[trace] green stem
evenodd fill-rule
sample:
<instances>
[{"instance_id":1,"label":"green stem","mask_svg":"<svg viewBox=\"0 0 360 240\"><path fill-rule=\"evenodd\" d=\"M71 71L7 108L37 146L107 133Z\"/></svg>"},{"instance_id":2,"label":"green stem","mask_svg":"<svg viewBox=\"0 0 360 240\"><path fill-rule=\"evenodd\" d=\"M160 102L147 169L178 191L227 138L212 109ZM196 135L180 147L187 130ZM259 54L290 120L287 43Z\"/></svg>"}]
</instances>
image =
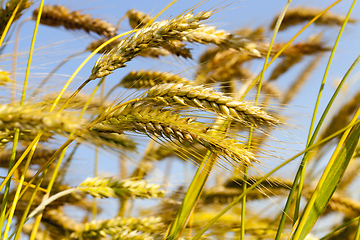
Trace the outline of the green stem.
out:
<instances>
[{"instance_id":1,"label":"green stem","mask_svg":"<svg viewBox=\"0 0 360 240\"><path fill-rule=\"evenodd\" d=\"M3 229L3 225L5 220L5 215L7 204L8 196L10 189L11 181L6 181L6 178L3 183L5 183L6 182L6 184L5 188L1 205L1 209L0 222L1 229ZM13 146L11 155L9 163L9 168L8 175L12 176L13 173L10 172L13 171L16 169L14 165L15 163L16 152L16 148L19 136L20 129L15 129L14 139L13 142ZM2 189L1 187L0 190Z\"/></svg>"},{"instance_id":2,"label":"green stem","mask_svg":"<svg viewBox=\"0 0 360 240\"><path fill-rule=\"evenodd\" d=\"M287 10L292 0L288 0L288 1L279 17L277 21L271 41L268 49L263 68L260 74L257 92L254 105L256 106L258 103L259 98L262 84L265 71L267 67L267 63L270 57L272 47L275 41L275 39L281 24ZM245 195L242 200L241 222L241 230L240 239L245 239L245 213L246 195ZM245 192L247 188L247 175L248 169L249 168L245 167L244 171L243 192ZM251 127L249 133L248 146L249 150L251 146L253 127Z\"/></svg>"},{"instance_id":3,"label":"green stem","mask_svg":"<svg viewBox=\"0 0 360 240\"><path fill-rule=\"evenodd\" d=\"M354 239L355 240L359 240L360 236L360 220L359 220L356 232Z\"/></svg>"},{"instance_id":4,"label":"green stem","mask_svg":"<svg viewBox=\"0 0 360 240\"><path fill-rule=\"evenodd\" d=\"M329 102L324 111L317 125L310 141L308 145L309 146L313 144L319 131L321 126L325 119L331 107L342 87L345 82L357 64L359 63L360 59L360 55L359 55L348 70L347 72L338 86ZM293 182L293 186L290 192L285 206L277 233L276 240L279 240L281 235L282 230L287 216L287 213L290 207L292 199L293 199L295 193L297 182L299 181L301 172L301 167L303 163L303 161L306 161L305 155L308 155L308 153L305 153L299 168Z\"/></svg>"},{"instance_id":5,"label":"green stem","mask_svg":"<svg viewBox=\"0 0 360 240\"><path fill-rule=\"evenodd\" d=\"M357 217L341 225L333 230L329 233L323 237L318 240L324 240L331 236L332 235L337 231L347 226L356 221L360 221L360 216L358 217Z\"/></svg>"},{"instance_id":6,"label":"green stem","mask_svg":"<svg viewBox=\"0 0 360 240\"><path fill-rule=\"evenodd\" d=\"M312 133L316 118L317 113L321 98L326 79L327 79L328 74L330 67L331 64L339 42L346 25L350 17L353 8L356 2L356 0L354 0L352 5L349 10L347 15L343 23L338 35L331 53L329 59L320 87L315 106L310 127L307 141L307 145L309 145L311 140L316 138L316 137L321 126L323 122L323 121L319 122L316 132ZM297 197L296 198L296 205L294 218L293 222L294 221L295 223L298 218L299 213L300 209L300 204L302 192L305 176L306 165L308 160L308 154L305 154L302 163L299 168L301 177L300 178Z\"/></svg>"},{"instance_id":7,"label":"green stem","mask_svg":"<svg viewBox=\"0 0 360 240\"><path fill-rule=\"evenodd\" d=\"M36 149L37 145L36 143L32 148L28 156L26 163L24 167L23 172L19 181L18 186L16 190L12 205L8 213L7 224L4 233L3 239L6 239L9 232L9 231L14 213L15 213L17 202L18 204L20 192L24 182L25 176L31 160Z\"/></svg>"},{"instance_id":8,"label":"green stem","mask_svg":"<svg viewBox=\"0 0 360 240\"><path fill-rule=\"evenodd\" d=\"M193 211L205 185L207 179L216 160L217 155L209 151L208 151L203 161L199 167L191 183L174 221L171 226L169 232L166 237L166 240L171 240L178 239L189 218L190 215Z\"/></svg>"}]
</instances>

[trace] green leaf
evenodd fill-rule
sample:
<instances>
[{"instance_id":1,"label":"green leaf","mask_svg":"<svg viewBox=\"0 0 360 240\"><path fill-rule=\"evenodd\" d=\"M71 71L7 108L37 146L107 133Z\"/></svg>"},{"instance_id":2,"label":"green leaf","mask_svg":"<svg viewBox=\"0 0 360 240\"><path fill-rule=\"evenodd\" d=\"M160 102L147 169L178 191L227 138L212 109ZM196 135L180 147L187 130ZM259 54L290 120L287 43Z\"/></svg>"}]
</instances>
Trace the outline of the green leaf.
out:
<instances>
[{"instance_id":1,"label":"green leaf","mask_svg":"<svg viewBox=\"0 0 360 240\"><path fill-rule=\"evenodd\" d=\"M323 175L320 180L316 189L305 207L304 212L300 219L299 224L295 231L292 239L296 240L300 240L305 239L306 235L310 232L318 218L322 214L330 200L339 183L342 178L345 171L352 157L357 145L359 141L360 131L360 125L358 124L352 128L339 153L336 157L331 166L329 166L329 171L325 170ZM336 151L333 153L336 154Z\"/></svg>"}]
</instances>

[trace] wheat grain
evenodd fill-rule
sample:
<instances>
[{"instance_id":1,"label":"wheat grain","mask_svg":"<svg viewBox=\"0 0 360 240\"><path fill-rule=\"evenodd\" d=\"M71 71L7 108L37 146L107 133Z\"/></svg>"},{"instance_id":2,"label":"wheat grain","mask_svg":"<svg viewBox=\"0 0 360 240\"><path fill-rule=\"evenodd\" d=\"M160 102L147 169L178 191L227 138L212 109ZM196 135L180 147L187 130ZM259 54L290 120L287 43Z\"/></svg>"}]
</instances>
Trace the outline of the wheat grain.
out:
<instances>
[{"instance_id":1,"label":"wheat grain","mask_svg":"<svg viewBox=\"0 0 360 240\"><path fill-rule=\"evenodd\" d=\"M214 49L207 50L200 58L200 62L201 64L197 71L196 82L201 83L207 83L212 81L217 81L222 78L222 73L231 72L227 75L232 76L238 75L238 78L247 77L245 76L241 76L242 74L238 69L245 62L254 58L245 52L241 52L231 49L220 51L220 49Z\"/></svg>"},{"instance_id":2,"label":"wheat grain","mask_svg":"<svg viewBox=\"0 0 360 240\"><path fill-rule=\"evenodd\" d=\"M210 88L206 88L202 86L198 86L179 84L161 84L163 85L158 85L150 89L147 94L147 98L153 98L160 102L172 105L190 106L204 110L214 112L226 117L231 117L242 122L246 125L253 125L257 126L260 124L266 124L271 125L280 123L280 121L268 114L259 107L250 104L246 102L234 100L232 97L224 96L221 92L217 92Z\"/></svg>"},{"instance_id":3,"label":"wheat grain","mask_svg":"<svg viewBox=\"0 0 360 240\"><path fill-rule=\"evenodd\" d=\"M310 36L306 42L293 45L284 50L285 51L281 54L286 57L279 63L272 72L269 81L275 80L281 75L287 71L294 65L302 60L304 55L314 55L330 50L330 48L326 47L322 41L322 33L314 36ZM273 52L278 52L284 43L279 43L274 45Z\"/></svg>"},{"instance_id":4,"label":"wheat grain","mask_svg":"<svg viewBox=\"0 0 360 240\"><path fill-rule=\"evenodd\" d=\"M44 5L42 13L40 23L46 25L56 27L62 26L70 30L77 30L81 29L88 33L93 32L99 35L103 35L107 37L115 36L116 32L115 27L111 24L101 19L93 18L88 14L82 14L78 11L71 12L67 7L56 5ZM33 12L33 18L36 19L39 9L35 9Z\"/></svg>"},{"instance_id":5,"label":"wheat grain","mask_svg":"<svg viewBox=\"0 0 360 240\"><path fill-rule=\"evenodd\" d=\"M246 82L256 77L246 68L242 67L243 63L249 60L253 59L253 57L243 52L240 52L229 49L227 50L219 51L219 49L211 49L205 52L200 58L200 63L199 67L196 73L196 77L195 84L204 84L220 82L224 92L229 93L234 93L235 88L235 84L234 80L237 79L242 82ZM264 93L279 100L282 98L282 93L276 86L271 84L267 82L263 82L261 90Z\"/></svg>"},{"instance_id":6,"label":"wheat grain","mask_svg":"<svg viewBox=\"0 0 360 240\"><path fill-rule=\"evenodd\" d=\"M297 7L288 9L282 22L280 26L279 30L284 30L287 28L305 21L309 21L312 19L322 11L322 9L312 8L301 6ZM335 26L341 26L346 17L331 12L327 12L320 17L313 23L318 25ZM277 20L279 16L276 16L273 21L270 27L272 29L274 29ZM355 20L350 18L348 22L351 23L355 23Z\"/></svg>"},{"instance_id":7,"label":"wheat grain","mask_svg":"<svg viewBox=\"0 0 360 240\"><path fill-rule=\"evenodd\" d=\"M1 149L8 143L12 141L13 141L14 137L15 131L14 129L3 129L5 130L0 130L0 149ZM32 130L22 130L19 135L19 141L20 141L25 144L32 141L36 136L37 134L37 132ZM45 142L46 142L50 141L54 134L51 132L43 132L45 133L41 136L40 141ZM0 120L1 122L1 118Z\"/></svg>"},{"instance_id":8,"label":"wheat grain","mask_svg":"<svg viewBox=\"0 0 360 240\"><path fill-rule=\"evenodd\" d=\"M186 48L184 43L181 43L181 41L175 40L171 41L167 42L169 43L162 44L162 51L168 55L169 53L186 58L192 58L192 56L190 52L190 49ZM127 12L126 15L128 17L130 26L134 29L145 27L145 26L152 18L147 14L143 13L143 12L132 9ZM154 55L153 51L156 51L156 48L153 48L152 51L146 51L139 54L142 56L147 55L151 55L150 56ZM165 56L163 55L156 55L159 56ZM145 52L150 52L148 54ZM158 51L160 50L159 48Z\"/></svg>"},{"instance_id":9,"label":"wheat grain","mask_svg":"<svg viewBox=\"0 0 360 240\"><path fill-rule=\"evenodd\" d=\"M231 35L230 33L210 27L201 26L199 22L210 17L211 12L205 12L194 15L189 14L183 15L171 20L167 20L153 23L149 27L143 28L138 31L132 36L122 41L113 49L98 60L95 65L89 78L91 80L105 76L109 74L114 70L118 68L125 67L127 62L131 60L143 50L155 46L160 48L163 44L168 45L168 42L177 40L202 43L211 43L216 44L222 47L233 48L239 50L244 50L253 55L259 56L259 52L256 50L256 46L248 41L240 37Z\"/></svg>"}]
</instances>

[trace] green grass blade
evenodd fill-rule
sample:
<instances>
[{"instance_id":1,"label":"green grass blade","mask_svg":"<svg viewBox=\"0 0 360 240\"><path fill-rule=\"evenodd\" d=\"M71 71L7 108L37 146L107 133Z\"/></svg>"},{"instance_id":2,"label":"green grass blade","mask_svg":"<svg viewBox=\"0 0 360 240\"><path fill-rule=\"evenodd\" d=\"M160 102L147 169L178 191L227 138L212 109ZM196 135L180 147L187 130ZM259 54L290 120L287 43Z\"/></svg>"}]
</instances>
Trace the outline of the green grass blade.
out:
<instances>
[{"instance_id":1,"label":"green grass blade","mask_svg":"<svg viewBox=\"0 0 360 240\"><path fill-rule=\"evenodd\" d=\"M359 141L360 133L360 125L358 124L351 129L351 131L343 144L341 140L339 145L342 145L340 152L337 155L337 148L335 151L333 156L330 160L328 165L325 170L315 190L308 203L305 207L304 212L300 219L299 224L294 233L293 240L305 239L306 235L310 232L313 226L326 207L338 185L352 157L357 145ZM343 137L346 136L346 131Z\"/></svg>"},{"instance_id":2,"label":"green grass blade","mask_svg":"<svg viewBox=\"0 0 360 240\"><path fill-rule=\"evenodd\" d=\"M206 181L217 158L217 155L209 151L204 159L207 159L204 167L200 166L187 192L179 210L175 220L171 226L166 238L167 240L178 239L188 220L190 215L193 211L205 185Z\"/></svg>"},{"instance_id":3,"label":"green grass blade","mask_svg":"<svg viewBox=\"0 0 360 240\"><path fill-rule=\"evenodd\" d=\"M348 78L355 67L359 62L360 60L360 54L355 60L346 73L335 91L324 111L315 129L311 139L308 145L309 145L313 144L322 125L329 111L340 91L345 82ZM290 192L288 196L285 208L284 207L283 212L280 223L277 233L276 240L279 240L284 226L287 215L286 215L290 208L291 202L294 196L297 184L300 178L301 173L305 163L307 160L308 153L305 153L297 173L294 179L293 187Z\"/></svg>"},{"instance_id":4,"label":"green grass blade","mask_svg":"<svg viewBox=\"0 0 360 240\"><path fill-rule=\"evenodd\" d=\"M331 236L337 231L347 226L356 221L359 221L360 220L360 216L358 217L357 217L341 225L333 230L323 237L318 240L324 240L330 237Z\"/></svg>"}]
</instances>

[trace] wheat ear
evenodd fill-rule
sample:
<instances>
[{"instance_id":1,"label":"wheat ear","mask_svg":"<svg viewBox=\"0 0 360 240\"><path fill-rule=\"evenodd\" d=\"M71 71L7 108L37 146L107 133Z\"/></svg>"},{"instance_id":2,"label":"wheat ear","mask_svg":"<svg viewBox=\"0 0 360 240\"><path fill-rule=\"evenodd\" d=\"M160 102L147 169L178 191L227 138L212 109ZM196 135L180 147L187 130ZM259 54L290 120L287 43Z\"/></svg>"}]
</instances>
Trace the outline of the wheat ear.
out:
<instances>
[{"instance_id":1,"label":"wheat ear","mask_svg":"<svg viewBox=\"0 0 360 240\"><path fill-rule=\"evenodd\" d=\"M111 24L101 19L93 18L88 14L82 14L78 11L71 12L67 7L56 5L44 5L42 13L40 23L45 25L57 27L59 26L63 26L67 29L72 30L83 30L88 33L93 32L99 35L103 35L109 37L115 36L116 32L115 27ZM35 20L38 14L38 9L33 10L33 17Z\"/></svg>"},{"instance_id":2,"label":"wheat ear","mask_svg":"<svg viewBox=\"0 0 360 240\"><path fill-rule=\"evenodd\" d=\"M158 58L161 56L166 56L172 53L167 50L162 48L148 48L150 49L145 49L139 53L139 56L144 57ZM86 50L92 52L96 49L101 45L107 41L109 39L100 39L92 42L87 46ZM104 54L112 50L116 45L120 43L120 41L119 40L115 40L104 47L97 53ZM191 58L191 54L189 52L190 56Z\"/></svg>"},{"instance_id":3,"label":"wheat ear","mask_svg":"<svg viewBox=\"0 0 360 240\"><path fill-rule=\"evenodd\" d=\"M147 50L143 50L145 51L139 54L142 56L148 56L152 57L159 56L164 56L170 54L170 53L179 56L186 58L192 58L192 56L189 49L185 47L185 44L178 40L171 40L173 41L169 41L161 46L164 49L158 49L154 48ZM128 17L130 26L134 29L145 27L146 24L152 19L150 15L148 14L143 13L143 12L132 9L127 12L126 15ZM159 52L164 54L166 55L157 54L155 53Z\"/></svg>"},{"instance_id":4,"label":"wheat ear","mask_svg":"<svg viewBox=\"0 0 360 240\"><path fill-rule=\"evenodd\" d=\"M45 163L56 151L56 150L46 148L42 147L38 147L35 151L32 158L31 164L41 165ZM11 155L11 150L2 150L0 153L0 167L8 168ZM17 150L16 153L16 157L15 161L17 161L20 157L24 151L22 150Z\"/></svg>"},{"instance_id":5,"label":"wheat ear","mask_svg":"<svg viewBox=\"0 0 360 240\"><path fill-rule=\"evenodd\" d=\"M322 11L322 9L310 8L302 6L288 9L280 27L279 30L284 30L289 27L306 21L309 21L317 15ZM336 26L341 26L345 20L345 16L342 16L331 12L327 12L320 17L313 23L317 25ZM272 29L274 29L277 20L279 16L276 16L273 21L270 27ZM348 22L351 23L357 22L353 19L349 19Z\"/></svg>"},{"instance_id":6,"label":"wheat ear","mask_svg":"<svg viewBox=\"0 0 360 240\"><path fill-rule=\"evenodd\" d=\"M126 218L119 217L103 221L92 221L84 224L80 229L70 235L71 239L95 238L99 238L112 236L111 240L112 239L152 239L149 234L155 233L157 231L162 227L161 218L157 217L133 218L134 217ZM141 234L146 234L147 238L139 238L145 236ZM129 238L132 234L133 238Z\"/></svg>"},{"instance_id":7,"label":"wheat ear","mask_svg":"<svg viewBox=\"0 0 360 240\"><path fill-rule=\"evenodd\" d=\"M125 105L108 115L106 120L93 126L92 130L102 132L116 132L121 133L126 130L134 131L146 134L158 138L163 138L172 141L177 141L182 144L187 146L194 143L198 143L211 150L227 158L232 159L239 163L250 165L256 160L250 151L246 150L243 144L234 139L228 138L224 138L220 132L216 134L203 124L198 122L194 122L195 118L190 117L182 118L180 114L174 114L173 110L168 110L161 107L155 107L144 102L138 102Z\"/></svg>"},{"instance_id":8,"label":"wheat ear","mask_svg":"<svg viewBox=\"0 0 360 240\"><path fill-rule=\"evenodd\" d=\"M187 79L183 78L178 75L170 73L157 71L151 71L142 70L138 71L133 71L131 72L123 78L119 84L119 86L121 86L127 88L138 88L136 89L144 88L148 88L153 87L159 84L168 83L178 83L191 84L191 81Z\"/></svg>"},{"instance_id":9,"label":"wheat ear","mask_svg":"<svg viewBox=\"0 0 360 240\"><path fill-rule=\"evenodd\" d=\"M11 80L9 76L12 75L9 72L5 71L0 71L0 86L2 86L8 84L8 83L14 81L12 80Z\"/></svg>"},{"instance_id":10,"label":"wheat ear","mask_svg":"<svg viewBox=\"0 0 360 240\"><path fill-rule=\"evenodd\" d=\"M82 136L81 135L80 140L89 141L96 146L105 147L112 150L117 150L119 149L128 151L132 151L136 152L137 148L137 143L130 139L127 135L115 133L102 132L96 131L89 131Z\"/></svg>"},{"instance_id":11,"label":"wheat ear","mask_svg":"<svg viewBox=\"0 0 360 240\"><path fill-rule=\"evenodd\" d=\"M6 2L5 7L6 8L0 8L0 36L1 36L11 16L18 4L20 4L19 8L17 12L13 21L15 21L21 17L23 13L23 11L31 6L32 2L33 1L25 0L10 0Z\"/></svg>"},{"instance_id":12,"label":"wheat ear","mask_svg":"<svg viewBox=\"0 0 360 240\"><path fill-rule=\"evenodd\" d=\"M202 12L195 15L189 14L182 15L174 19L157 22L153 23L148 27L140 29L131 36L121 41L117 46L97 60L92 70L92 75L88 78L91 80L108 75L117 68L121 68L126 66L126 62L130 61L142 51L149 48L156 47L161 47L162 44L166 44L170 40L183 40L184 36L183 32L195 29L200 26L200 21L210 18L211 12Z\"/></svg>"},{"instance_id":13,"label":"wheat ear","mask_svg":"<svg viewBox=\"0 0 360 240\"><path fill-rule=\"evenodd\" d=\"M47 111L45 108L40 108L36 106L38 105L26 104L21 106L15 105L6 104L4 105L0 105L0 131L4 131L6 129L10 129L19 128L26 131L37 132L40 130L48 130L63 133L64 131L69 132L75 132L84 129L86 122L85 120L81 120L72 113L71 114L63 111L59 113Z\"/></svg>"},{"instance_id":14,"label":"wheat ear","mask_svg":"<svg viewBox=\"0 0 360 240\"><path fill-rule=\"evenodd\" d=\"M152 19L150 15L140 11L133 9L126 12L126 15L128 18L130 26L134 29L137 28L141 28L143 27Z\"/></svg>"},{"instance_id":15,"label":"wheat ear","mask_svg":"<svg viewBox=\"0 0 360 240\"><path fill-rule=\"evenodd\" d=\"M232 97L226 96L223 93L214 91L212 88L206 88L202 86L198 86L181 84L161 84L163 85L158 85L150 89L147 94L147 98L153 98L157 101L171 105L177 104L183 106L189 106L208 111L215 112L223 116L233 118L240 121L248 126L253 125L257 126L263 124L271 125L280 123L280 121L268 114L259 107L251 105L250 103L236 100Z\"/></svg>"},{"instance_id":16,"label":"wheat ear","mask_svg":"<svg viewBox=\"0 0 360 240\"><path fill-rule=\"evenodd\" d=\"M77 189L81 191L91 195L95 197L102 198L114 197L127 198L129 197L134 198L149 198L153 197L155 198L164 196L164 191L159 189L161 185L155 184L149 184L145 181L141 180L139 181L123 180L119 180L112 178L106 178L102 179L96 178L88 178L79 185Z\"/></svg>"}]
</instances>

